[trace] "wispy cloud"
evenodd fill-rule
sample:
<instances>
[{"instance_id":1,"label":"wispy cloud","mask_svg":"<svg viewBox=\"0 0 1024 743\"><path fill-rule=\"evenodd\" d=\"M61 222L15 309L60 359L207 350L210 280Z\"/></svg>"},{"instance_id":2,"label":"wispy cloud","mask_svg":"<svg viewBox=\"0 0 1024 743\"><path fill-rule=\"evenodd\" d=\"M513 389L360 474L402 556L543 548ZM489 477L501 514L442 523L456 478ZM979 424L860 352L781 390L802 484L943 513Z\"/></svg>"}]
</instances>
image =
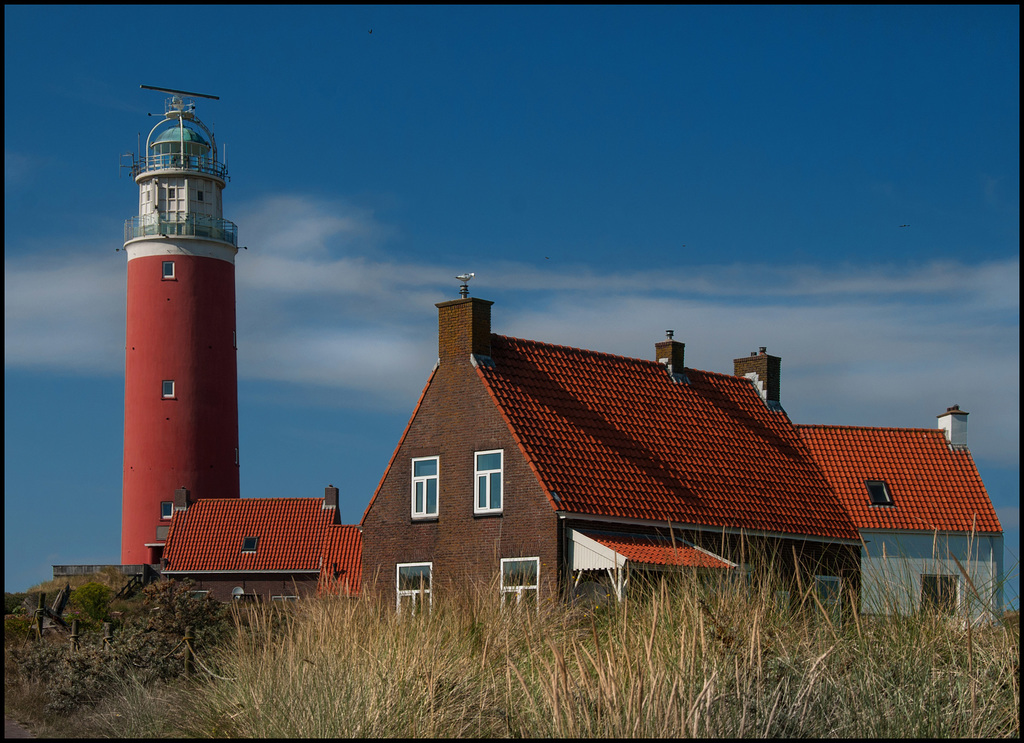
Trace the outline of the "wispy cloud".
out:
<instances>
[{"instance_id":1,"label":"wispy cloud","mask_svg":"<svg viewBox=\"0 0 1024 743\"><path fill-rule=\"evenodd\" d=\"M764 346L783 357L783 404L796 422L933 427L934 416L955 402L972 413L972 450L999 462L1018 461L1019 260L979 264L936 263L913 266L850 266L829 271L813 266L692 266L624 274L597 271L585 266L539 267L494 261L481 254L471 291L495 301L495 332L631 356L651 356L654 344L670 327L687 346L687 366L730 373L732 360ZM362 398L364 404L401 408L419 392L436 358L436 302L457 297L456 267L425 259L397 258L387 249L397 234L370 212L336 202L289 196L264 200L239 210L245 245L237 263L240 377L338 390L340 399ZM65 372L120 374L123 369L124 260L106 249L89 251L96 259L75 258L44 263L28 259L5 259L5 361L8 366L58 369Z\"/></svg>"}]
</instances>

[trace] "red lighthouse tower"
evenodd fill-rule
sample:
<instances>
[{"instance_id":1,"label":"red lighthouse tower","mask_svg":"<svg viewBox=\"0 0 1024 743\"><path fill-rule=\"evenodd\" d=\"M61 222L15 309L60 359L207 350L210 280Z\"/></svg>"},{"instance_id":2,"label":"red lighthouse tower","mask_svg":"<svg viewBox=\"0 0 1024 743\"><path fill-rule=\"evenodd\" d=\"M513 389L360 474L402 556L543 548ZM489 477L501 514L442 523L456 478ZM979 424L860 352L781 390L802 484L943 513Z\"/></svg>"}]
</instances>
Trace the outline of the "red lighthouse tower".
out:
<instances>
[{"instance_id":1,"label":"red lighthouse tower","mask_svg":"<svg viewBox=\"0 0 1024 743\"><path fill-rule=\"evenodd\" d=\"M177 488L187 488L191 498L239 498L237 376L234 262L237 251L237 227L222 217L222 192L228 179L226 166L220 161L214 135L195 114L194 94L163 89L173 96L167 100L163 119L148 133L145 151L133 162L132 171L139 188L139 213L125 222L124 248L127 254L127 301L122 533L121 564L154 564L160 560Z\"/></svg>"}]
</instances>

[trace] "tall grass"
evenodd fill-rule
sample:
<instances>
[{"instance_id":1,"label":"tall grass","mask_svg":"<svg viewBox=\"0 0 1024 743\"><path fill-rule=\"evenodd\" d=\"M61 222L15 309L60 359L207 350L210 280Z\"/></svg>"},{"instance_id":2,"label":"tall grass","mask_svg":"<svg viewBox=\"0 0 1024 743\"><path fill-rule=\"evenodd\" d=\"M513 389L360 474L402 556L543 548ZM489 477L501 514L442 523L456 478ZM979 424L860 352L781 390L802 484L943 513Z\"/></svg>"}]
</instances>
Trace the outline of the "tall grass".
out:
<instances>
[{"instance_id":1,"label":"tall grass","mask_svg":"<svg viewBox=\"0 0 1024 743\"><path fill-rule=\"evenodd\" d=\"M501 609L494 591L436 597L432 611L413 616L396 614L393 603L372 598L305 600L293 606L256 608L224 652L205 661L219 676L190 689L187 714L174 713L176 730L180 735L246 737L634 737L663 736L796 737L1019 737L1019 629L1015 626L974 627L952 618L930 615L877 618L831 615L808 593L800 611L778 606L773 591L734 587L710 593L694 580L671 586L660 586L643 598L587 609L553 604L527 610Z\"/></svg>"}]
</instances>

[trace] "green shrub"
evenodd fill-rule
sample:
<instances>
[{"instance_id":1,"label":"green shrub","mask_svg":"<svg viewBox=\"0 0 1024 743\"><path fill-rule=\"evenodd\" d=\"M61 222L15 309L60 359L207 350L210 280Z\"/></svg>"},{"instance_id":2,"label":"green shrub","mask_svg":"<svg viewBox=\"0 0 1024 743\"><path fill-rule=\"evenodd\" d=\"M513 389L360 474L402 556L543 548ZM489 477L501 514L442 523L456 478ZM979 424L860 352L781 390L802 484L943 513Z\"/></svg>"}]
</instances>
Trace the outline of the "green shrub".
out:
<instances>
[{"instance_id":1,"label":"green shrub","mask_svg":"<svg viewBox=\"0 0 1024 743\"><path fill-rule=\"evenodd\" d=\"M5 593L5 615L10 614L21 614L25 613L24 601L30 595L27 593Z\"/></svg>"},{"instance_id":2,"label":"green shrub","mask_svg":"<svg viewBox=\"0 0 1024 743\"><path fill-rule=\"evenodd\" d=\"M90 582L74 590L71 594L69 604L73 609L77 609L95 622L104 622L108 617L111 592L110 588L97 582Z\"/></svg>"}]
</instances>

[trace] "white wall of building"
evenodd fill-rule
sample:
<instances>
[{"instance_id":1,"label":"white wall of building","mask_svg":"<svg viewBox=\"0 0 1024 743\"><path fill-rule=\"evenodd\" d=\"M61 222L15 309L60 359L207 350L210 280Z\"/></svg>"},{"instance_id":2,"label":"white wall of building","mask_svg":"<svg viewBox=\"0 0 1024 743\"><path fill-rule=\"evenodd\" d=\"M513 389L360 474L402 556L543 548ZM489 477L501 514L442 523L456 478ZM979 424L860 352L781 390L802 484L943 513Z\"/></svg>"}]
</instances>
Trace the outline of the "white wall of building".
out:
<instances>
[{"instance_id":1,"label":"white wall of building","mask_svg":"<svg viewBox=\"0 0 1024 743\"><path fill-rule=\"evenodd\" d=\"M957 587L957 612L960 617L968 615L973 619L992 619L1002 614L1003 564L1003 535L975 535L960 533L861 530L863 542L861 560L862 577L861 610L863 614L911 614L919 609L921 598L922 576L939 575L955 578Z\"/></svg>"}]
</instances>

